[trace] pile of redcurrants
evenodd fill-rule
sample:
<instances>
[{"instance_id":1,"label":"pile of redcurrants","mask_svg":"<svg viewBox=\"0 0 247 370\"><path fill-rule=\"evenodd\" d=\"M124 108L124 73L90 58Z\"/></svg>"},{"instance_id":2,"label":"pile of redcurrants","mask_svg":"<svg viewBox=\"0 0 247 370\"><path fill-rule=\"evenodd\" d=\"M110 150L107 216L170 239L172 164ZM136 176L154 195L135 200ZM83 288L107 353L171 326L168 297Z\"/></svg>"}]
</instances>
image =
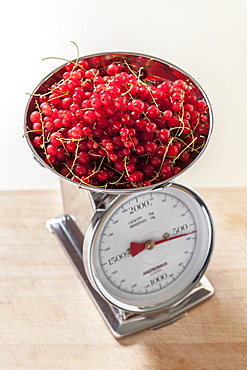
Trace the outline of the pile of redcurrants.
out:
<instances>
[{"instance_id":1,"label":"pile of redcurrants","mask_svg":"<svg viewBox=\"0 0 247 370\"><path fill-rule=\"evenodd\" d=\"M147 78L145 67L138 67L120 58L103 65L90 65L87 59L79 59L68 63L60 68L44 91L32 95L33 108L29 112L26 125L27 134L32 145L45 163L62 176L80 184L98 188L115 189L127 189L152 185L165 181L182 171L192 163L205 146L210 130L210 121L209 106L196 85L188 78L165 79L161 77Z\"/></svg>"}]
</instances>

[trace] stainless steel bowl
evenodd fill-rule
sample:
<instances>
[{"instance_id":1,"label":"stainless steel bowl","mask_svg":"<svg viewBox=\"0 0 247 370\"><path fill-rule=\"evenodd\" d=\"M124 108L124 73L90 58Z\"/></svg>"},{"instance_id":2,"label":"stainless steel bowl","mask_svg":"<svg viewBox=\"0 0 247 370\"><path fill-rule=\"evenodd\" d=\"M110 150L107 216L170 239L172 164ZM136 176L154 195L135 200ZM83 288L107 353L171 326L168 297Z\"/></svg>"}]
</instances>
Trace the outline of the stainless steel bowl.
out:
<instances>
[{"instance_id":1,"label":"stainless steel bowl","mask_svg":"<svg viewBox=\"0 0 247 370\"><path fill-rule=\"evenodd\" d=\"M151 84L158 79L162 79L172 81L179 79L185 80L190 82L198 89L199 98L205 100L209 108L209 117L210 127L205 144L202 150L190 164L179 173L162 182L153 184L149 186L126 189L113 188L113 189L102 188L95 186L79 184L63 176L58 172L53 169L43 161L34 147L31 142L31 135L26 134L26 138L34 157L40 165L48 169L61 178L68 181L81 188L92 191L114 194L121 194L135 192L142 190L152 189L162 185L163 186L173 181L173 179L193 165L199 158L205 150L208 144L213 128L213 115L210 102L205 92L195 79L178 67L164 60L148 55L125 52L110 52L106 53L98 53L78 58L87 60L91 66L105 67L114 61L127 61L134 69L138 70L142 67L146 82ZM62 78L64 64L53 71L42 80L34 90L29 100L26 108L25 115L24 131L26 133L30 122L29 119L30 114L35 108L35 99L32 95L35 94L42 94L46 92L48 87Z\"/></svg>"}]
</instances>

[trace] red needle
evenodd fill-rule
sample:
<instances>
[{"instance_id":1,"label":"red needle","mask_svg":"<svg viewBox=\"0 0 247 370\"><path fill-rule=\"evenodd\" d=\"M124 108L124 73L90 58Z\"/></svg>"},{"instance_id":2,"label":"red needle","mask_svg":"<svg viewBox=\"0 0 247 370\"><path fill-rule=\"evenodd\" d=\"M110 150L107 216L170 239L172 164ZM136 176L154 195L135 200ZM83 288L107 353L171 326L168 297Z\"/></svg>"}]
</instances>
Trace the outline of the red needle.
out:
<instances>
[{"instance_id":1,"label":"red needle","mask_svg":"<svg viewBox=\"0 0 247 370\"><path fill-rule=\"evenodd\" d=\"M152 249L154 246L155 245L163 243L171 240L189 235L196 232L197 231L192 231L192 232L184 234L177 235L172 237L156 241L148 241L145 243L139 243L131 242L130 245L130 253L132 257L133 257L138 254L142 251L146 249ZM152 247L151 248L147 247L152 243Z\"/></svg>"}]
</instances>

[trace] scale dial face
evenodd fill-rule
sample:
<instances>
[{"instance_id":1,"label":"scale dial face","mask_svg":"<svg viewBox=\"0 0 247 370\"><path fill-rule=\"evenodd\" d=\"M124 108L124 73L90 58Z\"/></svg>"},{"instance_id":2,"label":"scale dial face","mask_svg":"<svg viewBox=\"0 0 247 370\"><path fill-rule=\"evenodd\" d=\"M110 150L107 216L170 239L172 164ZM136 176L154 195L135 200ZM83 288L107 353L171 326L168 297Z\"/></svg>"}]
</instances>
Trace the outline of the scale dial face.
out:
<instances>
[{"instance_id":1,"label":"scale dial face","mask_svg":"<svg viewBox=\"0 0 247 370\"><path fill-rule=\"evenodd\" d=\"M134 312L153 312L164 308L183 298L196 284L204 273L211 254L213 243L213 230L212 219L206 205L195 192L183 186L173 184L172 186L156 190L143 191L136 194L118 197L104 213L93 229L86 234L84 248L84 261L87 273L94 287L109 303L123 310Z\"/></svg>"}]
</instances>

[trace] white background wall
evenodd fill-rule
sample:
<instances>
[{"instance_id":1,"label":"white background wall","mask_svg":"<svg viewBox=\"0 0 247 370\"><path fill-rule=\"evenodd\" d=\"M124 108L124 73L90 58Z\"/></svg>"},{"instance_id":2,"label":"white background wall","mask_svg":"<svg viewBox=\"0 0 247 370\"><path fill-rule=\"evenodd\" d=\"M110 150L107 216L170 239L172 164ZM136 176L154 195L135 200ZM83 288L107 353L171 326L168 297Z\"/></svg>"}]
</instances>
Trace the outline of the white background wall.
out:
<instances>
[{"instance_id":1,"label":"white background wall","mask_svg":"<svg viewBox=\"0 0 247 370\"><path fill-rule=\"evenodd\" d=\"M52 0L19 0L5 2L1 10L1 21L0 25L1 39L0 81L1 85L0 112L0 190L17 189L58 188L58 178L48 170L41 168L32 158L31 152L22 136L24 112L28 97L25 93L32 92L41 79L63 62L56 60L41 61L43 57L53 56L74 59L76 55L76 50L71 40L78 44L81 56L93 53L111 51L128 51L144 53L165 59L185 70L201 84L213 105L215 124L212 138L206 151L196 164L177 180L194 187L201 186L247 186L246 156L247 122L247 0L241 0L121 0L70 0L66 1Z\"/></svg>"}]
</instances>

